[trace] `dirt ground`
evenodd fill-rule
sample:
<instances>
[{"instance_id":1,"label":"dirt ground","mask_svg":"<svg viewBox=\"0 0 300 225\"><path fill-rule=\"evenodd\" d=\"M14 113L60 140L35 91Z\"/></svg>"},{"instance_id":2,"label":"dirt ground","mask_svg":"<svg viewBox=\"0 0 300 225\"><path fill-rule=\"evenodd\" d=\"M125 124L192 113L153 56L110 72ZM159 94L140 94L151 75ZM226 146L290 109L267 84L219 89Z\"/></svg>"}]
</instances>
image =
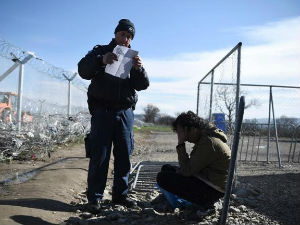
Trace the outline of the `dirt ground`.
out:
<instances>
[{"instance_id":1,"label":"dirt ground","mask_svg":"<svg viewBox=\"0 0 300 225\"><path fill-rule=\"evenodd\" d=\"M74 214L74 210L70 203L74 198L75 195L86 188L86 181L88 161L84 156L83 145L77 145L70 148L65 147L54 153L51 159L47 159L42 161L18 162L14 162L10 164L0 164L1 172L3 178L8 176L5 174L15 175L15 173L22 174L22 172L38 168L41 168L33 178L20 184L16 179L9 184L0 186L0 224L6 225L15 224L59 224ZM65 161L54 163L57 161L65 158Z\"/></svg>"},{"instance_id":2,"label":"dirt ground","mask_svg":"<svg viewBox=\"0 0 300 225\"><path fill-rule=\"evenodd\" d=\"M46 159L23 162L0 163L0 181L6 181L5 184L0 184L0 225L13 225L18 224L29 225L36 225L40 224L51 225L63 224L71 218L79 217L80 211L72 204L78 200L86 188L86 184L88 161L85 157L84 147L82 143L75 145L61 147L51 155L51 158ZM243 163L238 165L238 182L249 183L257 189L261 191L260 199L256 199L258 205L252 209L258 216L265 217L277 224L300 224L300 168L299 164L287 164L282 168L278 168L277 163ZM145 133L139 132L135 134L135 149L132 158L133 164L142 161L177 161L177 155L175 151L176 141L176 136L172 133L159 132L153 133ZM111 187L112 175L110 171L108 182L108 187ZM106 199L110 197L110 190L106 190ZM83 220L77 224L88 224L90 222ZM34 171L23 176L22 175L25 171ZM129 224L122 222L114 222L114 224ZM161 224L155 221L146 224ZM112 224L104 221L98 224ZM188 145L189 151L192 145Z\"/></svg>"}]
</instances>

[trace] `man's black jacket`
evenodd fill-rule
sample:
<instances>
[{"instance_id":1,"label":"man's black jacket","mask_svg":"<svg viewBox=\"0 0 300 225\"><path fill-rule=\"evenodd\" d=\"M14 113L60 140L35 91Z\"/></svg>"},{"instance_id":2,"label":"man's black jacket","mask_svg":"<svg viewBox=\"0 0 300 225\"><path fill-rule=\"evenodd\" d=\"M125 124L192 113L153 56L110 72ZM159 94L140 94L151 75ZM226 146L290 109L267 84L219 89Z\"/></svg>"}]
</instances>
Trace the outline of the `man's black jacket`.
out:
<instances>
[{"instance_id":1,"label":"man's black jacket","mask_svg":"<svg viewBox=\"0 0 300 225\"><path fill-rule=\"evenodd\" d=\"M105 73L105 65L102 61L102 57L108 52L113 52L113 50L116 45L114 38L108 45L98 45L93 48L84 58L82 58L78 64L78 72L80 76L84 79L91 80L88 90L88 102L90 113L93 114L93 111L98 108L107 109L126 109L131 107L134 108L137 101L138 97L135 91L145 90L149 85L149 80L146 71L142 66L138 71L133 67L130 72L130 77L125 79L113 76Z\"/></svg>"}]
</instances>

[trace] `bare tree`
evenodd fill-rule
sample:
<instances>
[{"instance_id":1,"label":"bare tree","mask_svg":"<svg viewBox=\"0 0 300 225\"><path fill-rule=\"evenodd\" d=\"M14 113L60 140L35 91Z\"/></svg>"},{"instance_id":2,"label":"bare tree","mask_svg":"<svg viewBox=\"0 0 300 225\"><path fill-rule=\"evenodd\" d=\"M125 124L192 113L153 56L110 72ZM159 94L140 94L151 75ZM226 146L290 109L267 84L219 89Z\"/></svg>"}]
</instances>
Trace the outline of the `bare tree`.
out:
<instances>
[{"instance_id":1,"label":"bare tree","mask_svg":"<svg viewBox=\"0 0 300 225\"><path fill-rule=\"evenodd\" d=\"M281 124L287 126L297 126L297 118L289 117L288 117L284 115L283 114L280 118L276 119L277 124Z\"/></svg>"},{"instance_id":2,"label":"bare tree","mask_svg":"<svg viewBox=\"0 0 300 225\"><path fill-rule=\"evenodd\" d=\"M175 119L175 118L169 115L160 115L156 122L158 123L156 124L166 125L170 126L173 122Z\"/></svg>"},{"instance_id":3,"label":"bare tree","mask_svg":"<svg viewBox=\"0 0 300 225\"><path fill-rule=\"evenodd\" d=\"M160 110L159 109L159 108L151 104L149 104L143 109L145 114L144 115L144 121L147 122L154 123L156 118L157 117Z\"/></svg>"},{"instance_id":4,"label":"bare tree","mask_svg":"<svg viewBox=\"0 0 300 225\"><path fill-rule=\"evenodd\" d=\"M216 108L221 112L225 114L228 120L229 126L230 128L234 119L235 115L236 97L236 86L224 86L226 85L219 87L216 90L215 103L216 101ZM249 100L245 107L245 109L249 108L252 106L259 106L261 105L259 101L259 100L254 98ZM240 95L247 95L247 91L240 91Z\"/></svg>"},{"instance_id":5,"label":"bare tree","mask_svg":"<svg viewBox=\"0 0 300 225\"><path fill-rule=\"evenodd\" d=\"M297 118L288 117L284 115L280 116L282 117L276 119L277 125L278 136L285 137L293 137L295 130L296 132L296 128L298 125Z\"/></svg>"}]
</instances>

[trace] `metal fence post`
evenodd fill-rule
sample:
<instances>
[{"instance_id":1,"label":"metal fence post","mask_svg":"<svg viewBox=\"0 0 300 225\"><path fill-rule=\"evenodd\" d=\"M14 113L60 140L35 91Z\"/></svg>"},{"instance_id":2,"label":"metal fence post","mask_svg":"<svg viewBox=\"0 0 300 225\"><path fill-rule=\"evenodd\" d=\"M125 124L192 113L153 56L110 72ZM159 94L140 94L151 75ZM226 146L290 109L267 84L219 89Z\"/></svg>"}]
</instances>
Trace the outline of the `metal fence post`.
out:
<instances>
[{"instance_id":1,"label":"metal fence post","mask_svg":"<svg viewBox=\"0 0 300 225\"><path fill-rule=\"evenodd\" d=\"M229 172L226 185L226 190L223 203L223 207L221 215L219 220L219 224L223 225L226 224L227 215L229 206L229 203L231 192L235 167L237 154L239 142L240 134L242 123L244 113L245 99L243 95L240 99L238 114L237 120L235 124L234 138L233 142L233 146L231 154L231 158L229 168Z\"/></svg>"},{"instance_id":2,"label":"metal fence post","mask_svg":"<svg viewBox=\"0 0 300 225\"><path fill-rule=\"evenodd\" d=\"M16 63L12 66L5 72L0 76L0 82L6 78L13 70L17 68L18 64L19 66L19 74L18 91L17 110L17 131L20 131L21 129L22 115L22 103L23 85L24 66L25 62L26 63L33 57L35 57L34 53L28 52L26 53L28 54L22 61L16 57L12 60Z\"/></svg>"},{"instance_id":3,"label":"metal fence post","mask_svg":"<svg viewBox=\"0 0 300 225\"><path fill-rule=\"evenodd\" d=\"M238 117L238 112L239 106L240 90L240 76L241 60L241 51L242 43L239 43L239 46L237 50L238 50L237 63L237 77L236 86L237 84L236 89L236 111L235 109L236 116L235 121L237 121ZM235 173L237 170L237 165L235 165ZM235 176L235 181L237 181L237 176ZM244 99L243 100L244 102Z\"/></svg>"},{"instance_id":4,"label":"metal fence post","mask_svg":"<svg viewBox=\"0 0 300 225\"><path fill-rule=\"evenodd\" d=\"M296 150L297 138L297 134L300 129L299 130L300 126L299 126L295 129L294 138L294 147L292 157L292 162L297 162L295 161L294 160ZM299 162L300 152L299 150L298 162Z\"/></svg>"},{"instance_id":5,"label":"metal fence post","mask_svg":"<svg viewBox=\"0 0 300 225\"><path fill-rule=\"evenodd\" d=\"M39 114L40 119L41 117L43 105L43 102L44 104L45 100L39 100L40 105Z\"/></svg>"},{"instance_id":6,"label":"metal fence post","mask_svg":"<svg viewBox=\"0 0 300 225\"><path fill-rule=\"evenodd\" d=\"M269 89L269 108L268 123L268 134L267 149L267 163L269 163L269 156L270 140L270 125L271 109L271 102L272 90L272 86L270 86Z\"/></svg>"},{"instance_id":7,"label":"metal fence post","mask_svg":"<svg viewBox=\"0 0 300 225\"><path fill-rule=\"evenodd\" d=\"M279 167L282 167L281 162L280 152L278 140L278 136L277 127L275 113L274 108L274 104L273 99L272 92L270 93L271 95L271 101L273 116L273 120L275 131L276 144L277 154L278 159Z\"/></svg>"},{"instance_id":8,"label":"metal fence post","mask_svg":"<svg viewBox=\"0 0 300 225\"><path fill-rule=\"evenodd\" d=\"M72 81L68 80L68 119L70 117L71 111L71 82Z\"/></svg>"},{"instance_id":9,"label":"metal fence post","mask_svg":"<svg viewBox=\"0 0 300 225\"><path fill-rule=\"evenodd\" d=\"M18 65L27 63L32 57L36 57L35 56L33 53L29 52L27 52L28 55L21 61L17 58L16 58L12 60L16 63L12 66L5 72L0 76L0 82L6 78L11 72L18 67Z\"/></svg>"},{"instance_id":10,"label":"metal fence post","mask_svg":"<svg viewBox=\"0 0 300 225\"><path fill-rule=\"evenodd\" d=\"M68 82L68 104L67 113L69 119L71 112L71 81L76 77L77 73L74 73L72 77L71 78L67 77L64 73L63 75Z\"/></svg>"},{"instance_id":11,"label":"metal fence post","mask_svg":"<svg viewBox=\"0 0 300 225\"><path fill-rule=\"evenodd\" d=\"M21 64L19 66L19 74L18 89L18 93L17 110L17 130L20 131L21 129L22 115L22 103L23 87L23 78L24 66L25 65Z\"/></svg>"},{"instance_id":12,"label":"metal fence post","mask_svg":"<svg viewBox=\"0 0 300 225\"><path fill-rule=\"evenodd\" d=\"M241 60L241 48L242 44L240 44L238 48L237 65L237 79L236 86L237 84L236 91L236 109L235 111L236 115L236 119L237 117L237 113L239 101L240 95L240 76Z\"/></svg>"},{"instance_id":13,"label":"metal fence post","mask_svg":"<svg viewBox=\"0 0 300 225\"><path fill-rule=\"evenodd\" d=\"M199 107L199 99L200 89L199 91L200 87L200 82L198 82L197 95L197 104L196 113L199 117L199 109L198 111Z\"/></svg>"},{"instance_id":14,"label":"metal fence post","mask_svg":"<svg viewBox=\"0 0 300 225\"><path fill-rule=\"evenodd\" d=\"M213 99L214 83L214 70L212 70L211 75L211 84L210 95L210 99L209 114L209 121L211 121L212 117L211 119L212 111L212 105Z\"/></svg>"}]
</instances>

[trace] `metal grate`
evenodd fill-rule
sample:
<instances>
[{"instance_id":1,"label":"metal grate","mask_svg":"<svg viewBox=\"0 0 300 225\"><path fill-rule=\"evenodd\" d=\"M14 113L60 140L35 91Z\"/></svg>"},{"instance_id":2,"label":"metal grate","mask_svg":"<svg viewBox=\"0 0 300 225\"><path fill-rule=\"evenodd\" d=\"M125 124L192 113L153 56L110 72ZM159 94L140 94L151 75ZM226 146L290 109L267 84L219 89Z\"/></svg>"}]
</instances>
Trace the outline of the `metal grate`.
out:
<instances>
[{"instance_id":1,"label":"metal grate","mask_svg":"<svg viewBox=\"0 0 300 225\"><path fill-rule=\"evenodd\" d=\"M133 171L131 173L136 176L135 177L134 182L132 188L137 191L151 191L156 188L155 183L156 185L156 178L157 174L161 169L161 168L164 164L177 165L179 164L176 162L172 162L146 161L142 161L135 166Z\"/></svg>"}]
</instances>

